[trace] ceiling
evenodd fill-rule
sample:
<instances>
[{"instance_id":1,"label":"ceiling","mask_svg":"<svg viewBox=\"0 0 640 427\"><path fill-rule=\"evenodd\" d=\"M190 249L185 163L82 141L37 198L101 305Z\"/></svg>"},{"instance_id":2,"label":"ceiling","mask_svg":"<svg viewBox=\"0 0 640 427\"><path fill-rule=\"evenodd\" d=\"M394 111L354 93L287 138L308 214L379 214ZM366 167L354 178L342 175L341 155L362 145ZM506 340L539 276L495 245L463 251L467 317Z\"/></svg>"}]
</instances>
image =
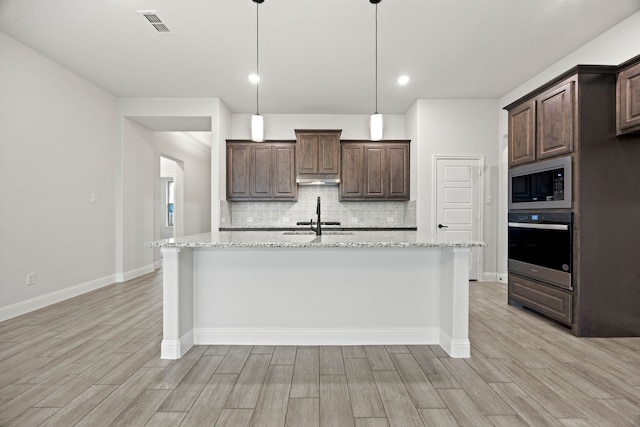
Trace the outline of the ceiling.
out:
<instances>
[{"instance_id":1,"label":"ceiling","mask_svg":"<svg viewBox=\"0 0 640 427\"><path fill-rule=\"evenodd\" d=\"M256 86L247 80L256 67L256 4L250 0L55 0L0 0L0 30L119 97L219 97L233 113L254 113L256 108ZM640 0L383 0L378 6L378 111L385 114L403 114L418 98L498 98L640 9ZM258 7L260 23L260 113L371 114L375 108L375 7L367 0L267 0ZM137 10L154 10L172 33L160 35ZM402 87L395 80L404 73L412 80Z\"/></svg>"}]
</instances>

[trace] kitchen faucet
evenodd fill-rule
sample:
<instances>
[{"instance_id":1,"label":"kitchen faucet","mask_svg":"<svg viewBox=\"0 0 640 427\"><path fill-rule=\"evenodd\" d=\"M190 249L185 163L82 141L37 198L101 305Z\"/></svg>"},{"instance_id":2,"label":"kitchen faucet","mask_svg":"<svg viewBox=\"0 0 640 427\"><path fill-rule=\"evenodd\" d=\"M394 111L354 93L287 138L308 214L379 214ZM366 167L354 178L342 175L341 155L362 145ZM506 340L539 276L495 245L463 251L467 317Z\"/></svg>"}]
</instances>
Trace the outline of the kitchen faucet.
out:
<instances>
[{"instance_id":1,"label":"kitchen faucet","mask_svg":"<svg viewBox=\"0 0 640 427\"><path fill-rule=\"evenodd\" d=\"M322 225L340 225L340 222L321 222L321 199L318 195L317 200L316 214L317 218L315 224L312 219L308 222L297 222L297 225L309 225L311 230L315 232L317 236L322 235ZM316 224L316 227L313 225Z\"/></svg>"}]
</instances>

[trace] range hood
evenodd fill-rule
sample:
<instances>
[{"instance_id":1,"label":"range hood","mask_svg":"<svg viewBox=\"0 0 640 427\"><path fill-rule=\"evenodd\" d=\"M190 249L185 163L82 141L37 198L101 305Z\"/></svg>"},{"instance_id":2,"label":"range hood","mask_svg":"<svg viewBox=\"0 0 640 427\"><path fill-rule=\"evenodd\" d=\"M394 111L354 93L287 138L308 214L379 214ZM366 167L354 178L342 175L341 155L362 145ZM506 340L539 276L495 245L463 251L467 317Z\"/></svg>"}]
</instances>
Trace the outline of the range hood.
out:
<instances>
[{"instance_id":1,"label":"range hood","mask_svg":"<svg viewBox=\"0 0 640 427\"><path fill-rule=\"evenodd\" d=\"M322 178L318 177L312 178L299 178L295 179L297 184L303 186L317 186L324 185L328 186L332 185L334 186L340 184L340 178Z\"/></svg>"}]
</instances>

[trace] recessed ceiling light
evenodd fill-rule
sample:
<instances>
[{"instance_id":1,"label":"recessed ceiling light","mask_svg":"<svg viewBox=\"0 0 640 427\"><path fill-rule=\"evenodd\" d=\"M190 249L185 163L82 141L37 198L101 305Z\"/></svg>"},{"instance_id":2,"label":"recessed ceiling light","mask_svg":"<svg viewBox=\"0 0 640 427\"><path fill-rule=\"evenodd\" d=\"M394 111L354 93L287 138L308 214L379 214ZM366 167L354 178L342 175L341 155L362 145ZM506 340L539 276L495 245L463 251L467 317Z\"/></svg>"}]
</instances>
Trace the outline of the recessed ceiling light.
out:
<instances>
[{"instance_id":1,"label":"recessed ceiling light","mask_svg":"<svg viewBox=\"0 0 640 427\"><path fill-rule=\"evenodd\" d=\"M401 76L397 79L398 84L403 85L407 84L410 80L409 76L405 75Z\"/></svg>"},{"instance_id":2,"label":"recessed ceiling light","mask_svg":"<svg viewBox=\"0 0 640 427\"><path fill-rule=\"evenodd\" d=\"M260 81L260 77L256 74L250 74L249 77L250 82L256 84Z\"/></svg>"}]
</instances>

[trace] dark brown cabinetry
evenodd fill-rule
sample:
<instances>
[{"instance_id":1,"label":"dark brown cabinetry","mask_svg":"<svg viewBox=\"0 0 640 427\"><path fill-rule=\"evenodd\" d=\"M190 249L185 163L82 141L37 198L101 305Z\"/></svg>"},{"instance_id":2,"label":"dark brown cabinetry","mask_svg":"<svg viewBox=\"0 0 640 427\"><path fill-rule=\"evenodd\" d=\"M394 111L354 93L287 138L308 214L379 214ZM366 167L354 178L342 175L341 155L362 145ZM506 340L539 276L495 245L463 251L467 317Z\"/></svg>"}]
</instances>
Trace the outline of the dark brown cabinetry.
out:
<instances>
[{"instance_id":1,"label":"dark brown cabinetry","mask_svg":"<svg viewBox=\"0 0 640 427\"><path fill-rule=\"evenodd\" d=\"M227 140L227 201L258 201L281 200L295 201L297 197L297 186L295 182L295 144L291 142L275 142L255 143L247 141Z\"/></svg>"},{"instance_id":2,"label":"dark brown cabinetry","mask_svg":"<svg viewBox=\"0 0 640 427\"><path fill-rule=\"evenodd\" d=\"M566 290L542 281L532 280L509 271L509 303L524 306L571 326L573 333L578 336L640 336L640 319L638 308L640 301L640 265L636 259L640 223L637 219L637 204L640 199L640 170L637 165L640 158L640 136L630 135L616 137L616 76L619 68L612 66L587 66L579 65L506 107L509 112L509 167L515 166L525 157L524 163L531 162L531 115L535 115L536 154L534 162L561 154L571 156L572 168L572 208L544 209L545 213L554 212L573 213L571 290Z\"/></svg>"},{"instance_id":3,"label":"dark brown cabinetry","mask_svg":"<svg viewBox=\"0 0 640 427\"><path fill-rule=\"evenodd\" d=\"M390 141L380 142L344 141L341 145L342 166L340 192L340 199L344 201L383 200L409 200L409 141Z\"/></svg>"},{"instance_id":4,"label":"dark brown cabinetry","mask_svg":"<svg viewBox=\"0 0 640 427\"><path fill-rule=\"evenodd\" d=\"M341 130L296 130L297 158L297 178L304 179L313 179L317 178L330 179L338 179L340 172L340 138Z\"/></svg>"},{"instance_id":5,"label":"dark brown cabinetry","mask_svg":"<svg viewBox=\"0 0 640 427\"><path fill-rule=\"evenodd\" d=\"M511 274L508 280L508 290L510 298L538 311L564 324L571 325L572 321L572 315L573 293L568 291Z\"/></svg>"},{"instance_id":6,"label":"dark brown cabinetry","mask_svg":"<svg viewBox=\"0 0 640 427\"><path fill-rule=\"evenodd\" d=\"M508 148L509 158L509 165L512 166L534 162L536 158L535 156L536 100L532 99L516 106L509 110L508 136L509 150Z\"/></svg>"},{"instance_id":7,"label":"dark brown cabinetry","mask_svg":"<svg viewBox=\"0 0 640 427\"><path fill-rule=\"evenodd\" d=\"M575 78L571 77L566 80L554 85L543 92L532 98L506 108L509 110L509 165L514 166L573 152L574 130Z\"/></svg>"},{"instance_id":8,"label":"dark brown cabinetry","mask_svg":"<svg viewBox=\"0 0 640 427\"><path fill-rule=\"evenodd\" d=\"M620 65L620 70L617 77L617 134L620 135L630 133L640 133L640 55Z\"/></svg>"},{"instance_id":9,"label":"dark brown cabinetry","mask_svg":"<svg viewBox=\"0 0 640 427\"><path fill-rule=\"evenodd\" d=\"M540 160L573 152L574 132L574 113L575 93L574 89L576 78L572 77L546 91L537 98L536 153L537 159Z\"/></svg>"}]
</instances>

